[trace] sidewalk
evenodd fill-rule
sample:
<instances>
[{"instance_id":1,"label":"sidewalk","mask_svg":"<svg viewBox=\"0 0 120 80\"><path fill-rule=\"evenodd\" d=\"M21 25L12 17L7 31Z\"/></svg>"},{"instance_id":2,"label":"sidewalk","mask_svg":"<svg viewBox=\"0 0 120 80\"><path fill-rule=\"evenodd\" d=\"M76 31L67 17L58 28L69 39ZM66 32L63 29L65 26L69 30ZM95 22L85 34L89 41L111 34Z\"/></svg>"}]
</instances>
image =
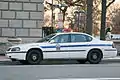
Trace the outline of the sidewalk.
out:
<instances>
[{"instance_id":1,"label":"sidewalk","mask_svg":"<svg viewBox=\"0 0 120 80\"><path fill-rule=\"evenodd\" d=\"M0 61L12 61L5 56L1 55L0 55Z\"/></svg>"}]
</instances>

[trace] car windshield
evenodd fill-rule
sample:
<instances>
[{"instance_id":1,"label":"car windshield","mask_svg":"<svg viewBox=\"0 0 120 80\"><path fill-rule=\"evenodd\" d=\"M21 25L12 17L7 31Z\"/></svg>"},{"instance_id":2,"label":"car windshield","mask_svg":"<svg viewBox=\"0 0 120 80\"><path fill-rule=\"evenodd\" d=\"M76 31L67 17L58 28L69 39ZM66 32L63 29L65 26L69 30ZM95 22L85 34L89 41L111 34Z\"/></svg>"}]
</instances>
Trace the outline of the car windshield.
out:
<instances>
[{"instance_id":1,"label":"car windshield","mask_svg":"<svg viewBox=\"0 0 120 80\"><path fill-rule=\"evenodd\" d=\"M56 35L57 34L51 34L45 37L40 40L36 41L39 42L44 42L49 41L52 37Z\"/></svg>"}]
</instances>

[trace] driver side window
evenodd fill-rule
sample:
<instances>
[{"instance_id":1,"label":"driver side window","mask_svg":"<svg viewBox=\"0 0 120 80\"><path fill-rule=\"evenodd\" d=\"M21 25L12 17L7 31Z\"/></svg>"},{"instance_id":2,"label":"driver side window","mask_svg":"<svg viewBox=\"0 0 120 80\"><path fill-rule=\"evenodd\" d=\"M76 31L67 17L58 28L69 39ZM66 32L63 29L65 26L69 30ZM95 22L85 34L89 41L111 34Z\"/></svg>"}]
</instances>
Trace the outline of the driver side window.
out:
<instances>
[{"instance_id":1,"label":"driver side window","mask_svg":"<svg viewBox=\"0 0 120 80\"><path fill-rule=\"evenodd\" d=\"M70 42L69 35L70 34L64 34L56 36L54 39L51 40L54 40L55 43L66 43Z\"/></svg>"}]
</instances>

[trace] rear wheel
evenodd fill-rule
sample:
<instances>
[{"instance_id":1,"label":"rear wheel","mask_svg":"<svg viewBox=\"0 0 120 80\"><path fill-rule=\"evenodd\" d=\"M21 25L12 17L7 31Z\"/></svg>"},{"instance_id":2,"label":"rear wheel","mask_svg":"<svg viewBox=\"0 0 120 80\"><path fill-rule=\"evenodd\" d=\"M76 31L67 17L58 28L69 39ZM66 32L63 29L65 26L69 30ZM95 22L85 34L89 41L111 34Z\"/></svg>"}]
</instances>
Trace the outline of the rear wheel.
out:
<instances>
[{"instance_id":1,"label":"rear wheel","mask_svg":"<svg viewBox=\"0 0 120 80\"><path fill-rule=\"evenodd\" d=\"M93 50L89 52L87 56L87 60L91 63L89 64L99 64L97 63L101 62L101 60L103 56L101 52L102 51L97 50Z\"/></svg>"},{"instance_id":2,"label":"rear wheel","mask_svg":"<svg viewBox=\"0 0 120 80\"><path fill-rule=\"evenodd\" d=\"M39 64L42 60L42 53L38 50L32 50L29 52L28 53L26 58L29 64L33 64L34 65Z\"/></svg>"}]
</instances>

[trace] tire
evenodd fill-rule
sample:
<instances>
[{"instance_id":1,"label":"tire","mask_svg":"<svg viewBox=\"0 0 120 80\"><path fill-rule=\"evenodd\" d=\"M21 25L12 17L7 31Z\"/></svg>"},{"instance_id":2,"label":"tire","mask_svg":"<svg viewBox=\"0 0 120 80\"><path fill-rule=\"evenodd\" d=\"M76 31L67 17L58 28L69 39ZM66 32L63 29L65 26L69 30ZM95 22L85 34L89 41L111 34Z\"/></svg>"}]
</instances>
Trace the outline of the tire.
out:
<instances>
[{"instance_id":1,"label":"tire","mask_svg":"<svg viewBox=\"0 0 120 80\"><path fill-rule=\"evenodd\" d=\"M28 53L26 58L28 63L32 65L35 65L40 64L41 60L42 62L42 53L38 50L32 50L29 52Z\"/></svg>"},{"instance_id":2,"label":"tire","mask_svg":"<svg viewBox=\"0 0 120 80\"><path fill-rule=\"evenodd\" d=\"M26 65L28 64L28 61L24 60L19 60L20 63Z\"/></svg>"},{"instance_id":3,"label":"tire","mask_svg":"<svg viewBox=\"0 0 120 80\"><path fill-rule=\"evenodd\" d=\"M87 59L90 64L96 64L100 63L103 56L101 52L98 50L93 50L89 52L87 56Z\"/></svg>"},{"instance_id":4,"label":"tire","mask_svg":"<svg viewBox=\"0 0 120 80\"><path fill-rule=\"evenodd\" d=\"M80 64L84 64L88 61L84 59L82 60L77 60Z\"/></svg>"}]
</instances>

